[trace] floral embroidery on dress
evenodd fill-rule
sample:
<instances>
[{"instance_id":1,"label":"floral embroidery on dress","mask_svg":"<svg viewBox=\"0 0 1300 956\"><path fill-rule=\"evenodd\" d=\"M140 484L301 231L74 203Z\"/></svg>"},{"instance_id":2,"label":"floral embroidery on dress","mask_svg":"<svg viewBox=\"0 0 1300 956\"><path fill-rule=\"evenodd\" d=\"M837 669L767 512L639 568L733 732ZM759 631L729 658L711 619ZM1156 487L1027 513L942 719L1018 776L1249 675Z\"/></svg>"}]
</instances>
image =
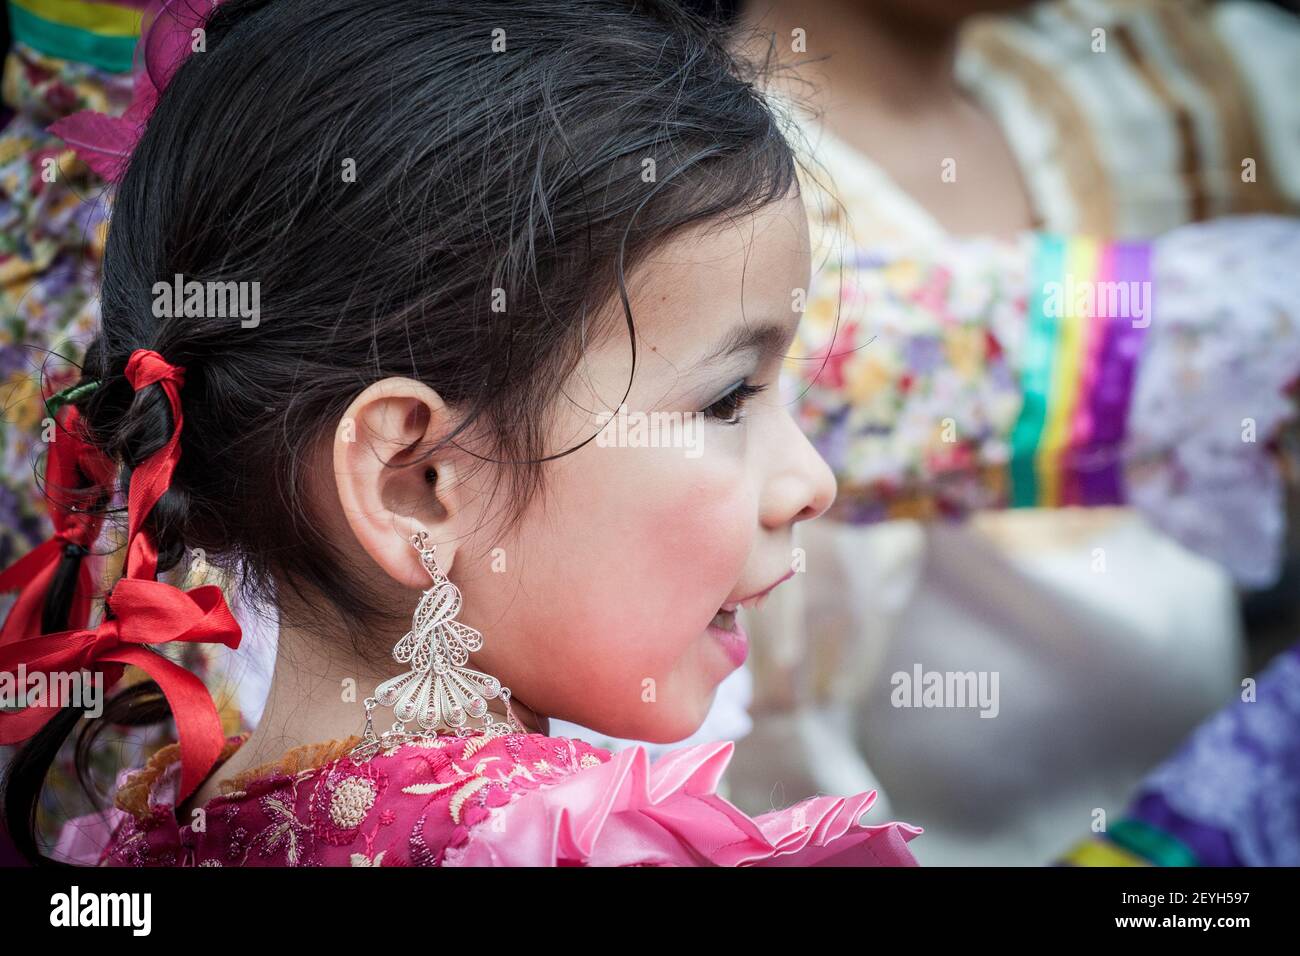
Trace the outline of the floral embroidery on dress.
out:
<instances>
[{"instance_id":1,"label":"floral embroidery on dress","mask_svg":"<svg viewBox=\"0 0 1300 956\"><path fill-rule=\"evenodd\" d=\"M358 767L345 760L336 764L330 772L322 776L320 788L313 793L310 803L310 815L316 835L328 843L341 846L352 843L388 785L385 774L366 765Z\"/></svg>"},{"instance_id":2,"label":"floral embroidery on dress","mask_svg":"<svg viewBox=\"0 0 1300 956\"><path fill-rule=\"evenodd\" d=\"M283 851L284 862L293 867L301 863L305 852L310 851L314 834L310 825L299 819L296 813L296 799L290 787L285 790L265 795L260 799L259 804L270 823L255 837L254 844L264 856L270 858Z\"/></svg>"}]
</instances>

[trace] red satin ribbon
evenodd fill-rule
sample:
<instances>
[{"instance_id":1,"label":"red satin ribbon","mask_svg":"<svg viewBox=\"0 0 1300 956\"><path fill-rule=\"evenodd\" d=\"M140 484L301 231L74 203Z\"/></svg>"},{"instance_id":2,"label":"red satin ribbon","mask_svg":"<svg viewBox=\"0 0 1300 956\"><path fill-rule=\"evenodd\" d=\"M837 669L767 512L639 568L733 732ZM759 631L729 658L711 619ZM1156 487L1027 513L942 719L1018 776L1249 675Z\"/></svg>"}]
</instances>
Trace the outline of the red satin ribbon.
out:
<instances>
[{"instance_id":1,"label":"red satin ribbon","mask_svg":"<svg viewBox=\"0 0 1300 956\"><path fill-rule=\"evenodd\" d=\"M197 788L220 755L225 740L220 719L207 687L196 675L143 646L174 641L222 643L231 648L239 647L241 631L217 585L204 585L186 592L163 582L125 578L117 582L107 600L115 615L92 630L71 630L20 641L0 649L0 671L15 672L21 663L29 676L36 672L69 674L84 670L105 672L105 688L117 682L125 665L136 665L158 683L175 717L182 755L181 800ZM0 745L22 741L36 733L66 703L53 697L20 711L0 713Z\"/></svg>"},{"instance_id":2,"label":"red satin ribbon","mask_svg":"<svg viewBox=\"0 0 1300 956\"><path fill-rule=\"evenodd\" d=\"M119 679L125 665L138 666L157 682L175 717L181 752L182 775L180 801L191 795L216 762L225 743L220 719L209 691L198 677L145 646L176 641L218 643L237 649L242 632L217 585L204 585L186 592L155 579L158 553L150 535L142 530L143 521L169 485L179 457L179 439L183 423L179 391L184 382L184 369L170 364L153 350L137 349L126 365L126 376L136 390L160 382L170 403L174 425L168 444L137 466L131 477L128 501L128 540L125 576L115 584L106 601L111 613L94 629L81 628L0 644L0 671L15 672L21 663L30 674L100 669L104 673L106 689ZM18 712L0 712L0 744L26 740L52 718L61 703L51 700Z\"/></svg>"},{"instance_id":3,"label":"red satin ribbon","mask_svg":"<svg viewBox=\"0 0 1300 956\"><path fill-rule=\"evenodd\" d=\"M19 589L20 593L0 630L0 646L23 638L39 636L45 597L67 543L89 549L97 539L103 515L75 508L92 508L111 492L116 470L114 462L82 437L83 424L76 406L69 405L64 408L46 459L45 489L50 503L48 510L55 529L52 537L0 574L0 593ZM89 617L94 589L93 575L89 563L82 560L68 622L73 627L84 627Z\"/></svg>"},{"instance_id":4,"label":"red satin ribbon","mask_svg":"<svg viewBox=\"0 0 1300 956\"><path fill-rule=\"evenodd\" d=\"M134 578L153 578L156 572L156 552L149 537L139 533L146 516L169 486L179 455L179 441L182 425L182 415L179 391L184 382L184 369L166 362L158 353L151 350L137 349L132 353L124 372L136 391L155 383L161 383L170 405L174 428L166 445L135 468L131 476L128 500L128 529L127 576Z\"/></svg>"}]
</instances>

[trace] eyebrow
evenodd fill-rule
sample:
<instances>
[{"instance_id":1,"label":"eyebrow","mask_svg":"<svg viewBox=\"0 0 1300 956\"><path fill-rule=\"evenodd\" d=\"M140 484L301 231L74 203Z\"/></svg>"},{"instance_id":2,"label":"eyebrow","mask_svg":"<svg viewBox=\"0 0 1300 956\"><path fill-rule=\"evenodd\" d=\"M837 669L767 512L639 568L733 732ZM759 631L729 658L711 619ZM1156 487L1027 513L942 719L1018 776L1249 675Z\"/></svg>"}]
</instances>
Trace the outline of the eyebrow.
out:
<instances>
[{"instance_id":1,"label":"eyebrow","mask_svg":"<svg viewBox=\"0 0 1300 956\"><path fill-rule=\"evenodd\" d=\"M772 321L765 321L759 324L738 326L720 340L717 345L695 363L694 368L703 367L735 353L750 350L755 350L761 353L773 352L780 353L785 349L795 330L788 324Z\"/></svg>"}]
</instances>

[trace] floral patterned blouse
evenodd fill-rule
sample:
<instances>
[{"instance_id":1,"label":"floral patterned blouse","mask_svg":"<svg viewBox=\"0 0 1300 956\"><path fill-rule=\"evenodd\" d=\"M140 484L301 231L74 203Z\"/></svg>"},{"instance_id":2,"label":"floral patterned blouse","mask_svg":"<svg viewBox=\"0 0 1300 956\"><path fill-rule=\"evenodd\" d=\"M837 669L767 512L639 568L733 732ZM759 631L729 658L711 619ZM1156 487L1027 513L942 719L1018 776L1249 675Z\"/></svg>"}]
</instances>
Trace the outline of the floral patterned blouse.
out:
<instances>
[{"instance_id":1,"label":"floral patterned blouse","mask_svg":"<svg viewBox=\"0 0 1300 956\"><path fill-rule=\"evenodd\" d=\"M873 791L849 797L818 796L752 819L714 792L735 746L726 741L675 749L652 764L642 746L612 753L575 739L534 734L500 735L448 736L392 747L359 764L349 754L360 738L292 749L282 760L221 782L222 791L183 823L175 816L180 754L175 744L160 751L140 770L123 774L112 810L73 819L64 828L55 856L74 862L110 866L684 866L819 865L842 866L917 865L906 843L922 831L905 823L859 824L876 799ZM229 737L223 756L226 760L247 737Z\"/></svg>"}]
</instances>

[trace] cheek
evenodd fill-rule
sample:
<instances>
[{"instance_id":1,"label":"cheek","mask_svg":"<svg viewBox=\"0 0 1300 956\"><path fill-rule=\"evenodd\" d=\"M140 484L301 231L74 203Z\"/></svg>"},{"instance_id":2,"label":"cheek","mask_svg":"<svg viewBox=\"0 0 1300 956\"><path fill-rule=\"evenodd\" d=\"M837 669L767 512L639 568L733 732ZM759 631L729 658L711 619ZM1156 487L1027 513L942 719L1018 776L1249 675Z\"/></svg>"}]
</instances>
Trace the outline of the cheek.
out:
<instances>
[{"instance_id":1,"label":"cheek","mask_svg":"<svg viewBox=\"0 0 1300 956\"><path fill-rule=\"evenodd\" d=\"M544 522L529 522L524 590L514 608L530 618L522 629L542 658L537 661L555 682L537 692L562 694L552 713L573 702L571 692L580 687L584 705L603 717L629 710L620 701L639 704L644 680L654 679L662 701L666 693L679 700L710 695L722 675L704 628L739 582L757 530L757 501L744 479L743 463L738 457L721 454L687 460L680 450L610 448L573 456L552 482Z\"/></svg>"},{"instance_id":2,"label":"cheek","mask_svg":"<svg viewBox=\"0 0 1300 956\"><path fill-rule=\"evenodd\" d=\"M645 593L645 600L661 614L676 615L689 625L687 638L695 637L735 588L752 549L757 522L757 505L736 469L692 463L689 479L673 490L664 484L661 497L640 514L640 537L646 557L646 575L655 585Z\"/></svg>"},{"instance_id":3,"label":"cheek","mask_svg":"<svg viewBox=\"0 0 1300 956\"><path fill-rule=\"evenodd\" d=\"M592 548L593 558L608 570L611 586L617 587L630 631L656 634L653 644L666 653L694 639L737 584L752 546L757 522L757 506L746 485L740 463L723 455L690 460L673 451L642 451L638 461L614 478L621 487L620 497L607 500L612 507L603 516L604 526L620 528L617 538L606 536Z\"/></svg>"}]
</instances>

